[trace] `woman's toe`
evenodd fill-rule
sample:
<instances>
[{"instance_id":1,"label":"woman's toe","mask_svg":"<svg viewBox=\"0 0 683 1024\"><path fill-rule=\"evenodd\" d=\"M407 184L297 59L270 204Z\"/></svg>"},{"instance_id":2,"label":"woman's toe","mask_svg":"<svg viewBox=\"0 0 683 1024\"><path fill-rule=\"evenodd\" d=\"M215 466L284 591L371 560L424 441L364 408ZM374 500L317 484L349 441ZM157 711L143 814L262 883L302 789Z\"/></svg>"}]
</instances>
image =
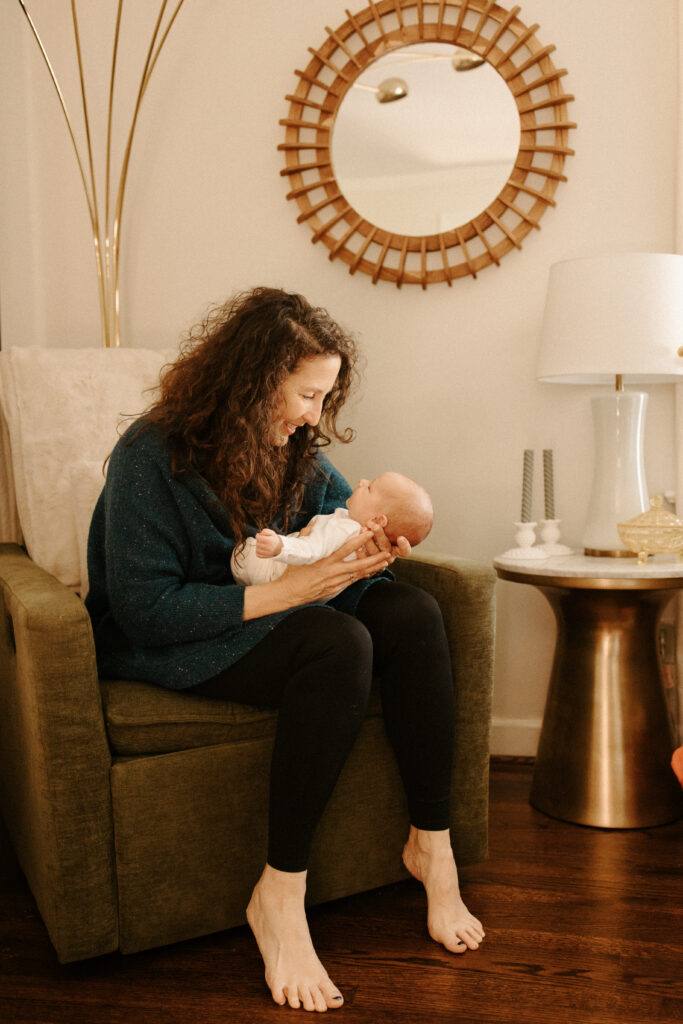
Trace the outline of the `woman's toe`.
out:
<instances>
[{"instance_id":1,"label":"woman's toe","mask_svg":"<svg viewBox=\"0 0 683 1024\"><path fill-rule=\"evenodd\" d=\"M296 987L292 986L291 988L284 988L283 990L286 995L288 1005L292 1008L299 1009L301 1004L298 991Z\"/></svg>"},{"instance_id":2,"label":"woman's toe","mask_svg":"<svg viewBox=\"0 0 683 1024\"><path fill-rule=\"evenodd\" d=\"M322 986L322 994L327 1008L338 1008L342 1006L344 1002L343 996L336 986L330 982L328 985Z\"/></svg>"},{"instance_id":3,"label":"woman's toe","mask_svg":"<svg viewBox=\"0 0 683 1024\"><path fill-rule=\"evenodd\" d=\"M328 1008L328 1003L323 993L320 988L316 988L313 992L315 1010L318 1012L325 1012Z\"/></svg>"},{"instance_id":4,"label":"woman's toe","mask_svg":"<svg viewBox=\"0 0 683 1024\"><path fill-rule=\"evenodd\" d=\"M315 1011L318 1008L314 992L309 987L302 987L299 991L302 1006L304 1010L311 1012Z\"/></svg>"}]
</instances>

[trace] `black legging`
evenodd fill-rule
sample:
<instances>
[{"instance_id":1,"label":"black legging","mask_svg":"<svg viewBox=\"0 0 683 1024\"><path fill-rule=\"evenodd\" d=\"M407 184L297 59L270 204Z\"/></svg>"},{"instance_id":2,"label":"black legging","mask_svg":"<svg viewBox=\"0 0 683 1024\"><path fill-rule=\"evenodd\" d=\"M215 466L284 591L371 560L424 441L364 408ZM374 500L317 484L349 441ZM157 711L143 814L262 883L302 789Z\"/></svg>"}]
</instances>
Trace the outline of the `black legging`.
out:
<instances>
[{"instance_id":1,"label":"black legging","mask_svg":"<svg viewBox=\"0 0 683 1024\"><path fill-rule=\"evenodd\" d=\"M278 707L279 715L271 768L268 863L276 869L292 872L306 870L313 833L365 717L373 673L380 681L384 720L404 785L412 824L424 830L448 829L453 738L453 697L450 660L440 609L432 597L416 587L395 583L378 583L368 588L358 605L356 617L317 606L303 608L288 615L249 654L227 670L193 688L193 692L256 706Z\"/></svg>"}]
</instances>

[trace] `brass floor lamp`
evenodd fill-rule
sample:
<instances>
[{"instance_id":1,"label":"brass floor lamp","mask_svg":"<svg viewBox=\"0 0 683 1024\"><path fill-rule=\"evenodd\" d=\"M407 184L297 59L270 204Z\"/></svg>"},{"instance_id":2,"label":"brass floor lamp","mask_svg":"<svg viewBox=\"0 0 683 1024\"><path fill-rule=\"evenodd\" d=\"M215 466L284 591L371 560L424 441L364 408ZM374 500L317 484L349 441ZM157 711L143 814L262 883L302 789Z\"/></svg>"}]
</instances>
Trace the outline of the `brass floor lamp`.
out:
<instances>
[{"instance_id":1,"label":"brass floor lamp","mask_svg":"<svg viewBox=\"0 0 683 1024\"><path fill-rule=\"evenodd\" d=\"M86 142L86 157L81 156L75 136L72 122L60 84L43 42L24 0L18 0L47 67L63 113L76 158L90 218L97 274L103 347L118 347L120 343L120 307L119 260L123 206L132 145L141 104L154 68L172 26L184 0L179 0L162 30L168 0L162 0L142 71L133 112L127 136L117 184L112 173L112 128L117 64L124 2L118 0L113 41L108 102L105 165L104 210L100 206L97 189L77 11L76 0L71 0L71 11L79 74L82 110Z\"/></svg>"}]
</instances>

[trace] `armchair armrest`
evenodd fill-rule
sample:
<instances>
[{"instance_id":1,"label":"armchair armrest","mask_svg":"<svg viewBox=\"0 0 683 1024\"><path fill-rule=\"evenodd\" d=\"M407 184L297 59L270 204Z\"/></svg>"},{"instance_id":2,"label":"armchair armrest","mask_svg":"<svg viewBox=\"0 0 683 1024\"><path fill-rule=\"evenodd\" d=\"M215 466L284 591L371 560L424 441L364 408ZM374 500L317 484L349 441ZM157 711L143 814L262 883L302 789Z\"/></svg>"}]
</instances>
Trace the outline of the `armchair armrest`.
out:
<instances>
[{"instance_id":1,"label":"armchair armrest","mask_svg":"<svg viewBox=\"0 0 683 1024\"><path fill-rule=\"evenodd\" d=\"M405 559L397 559L391 568L397 579L421 587L436 599L441 609L451 654L454 680L455 720L454 789L452 815L452 826L455 837L466 816L469 831L473 823L472 806L485 831L488 818L488 784L495 628L495 573L491 567L469 560L421 551ZM463 863L481 860L486 856L486 849L479 848L470 850L457 850Z\"/></svg>"},{"instance_id":2,"label":"armchair armrest","mask_svg":"<svg viewBox=\"0 0 683 1024\"><path fill-rule=\"evenodd\" d=\"M17 544L0 544L0 797L3 815L21 864L61 961L65 962L110 951L118 947L113 828L109 776L111 760L105 732L92 632L87 611L79 598L55 578L37 566Z\"/></svg>"}]
</instances>

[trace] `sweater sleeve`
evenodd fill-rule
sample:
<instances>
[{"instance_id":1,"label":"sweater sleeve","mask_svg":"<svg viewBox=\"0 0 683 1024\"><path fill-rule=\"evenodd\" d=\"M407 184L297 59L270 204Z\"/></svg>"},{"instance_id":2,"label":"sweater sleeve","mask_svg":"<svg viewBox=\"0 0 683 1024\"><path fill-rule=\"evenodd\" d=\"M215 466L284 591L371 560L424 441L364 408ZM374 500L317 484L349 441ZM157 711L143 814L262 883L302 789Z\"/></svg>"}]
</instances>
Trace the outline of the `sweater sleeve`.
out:
<instances>
[{"instance_id":1,"label":"sweater sleeve","mask_svg":"<svg viewBox=\"0 0 683 1024\"><path fill-rule=\"evenodd\" d=\"M231 543L216 527L207 511L183 483L173 478L166 463L167 456L164 445L145 431L136 442L117 445L110 461L104 498L106 586L110 612L130 642L140 647L154 647L208 639L232 629L239 630L243 621L244 588L233 584L228 569Z\"/></svg>"}]
</instances>

